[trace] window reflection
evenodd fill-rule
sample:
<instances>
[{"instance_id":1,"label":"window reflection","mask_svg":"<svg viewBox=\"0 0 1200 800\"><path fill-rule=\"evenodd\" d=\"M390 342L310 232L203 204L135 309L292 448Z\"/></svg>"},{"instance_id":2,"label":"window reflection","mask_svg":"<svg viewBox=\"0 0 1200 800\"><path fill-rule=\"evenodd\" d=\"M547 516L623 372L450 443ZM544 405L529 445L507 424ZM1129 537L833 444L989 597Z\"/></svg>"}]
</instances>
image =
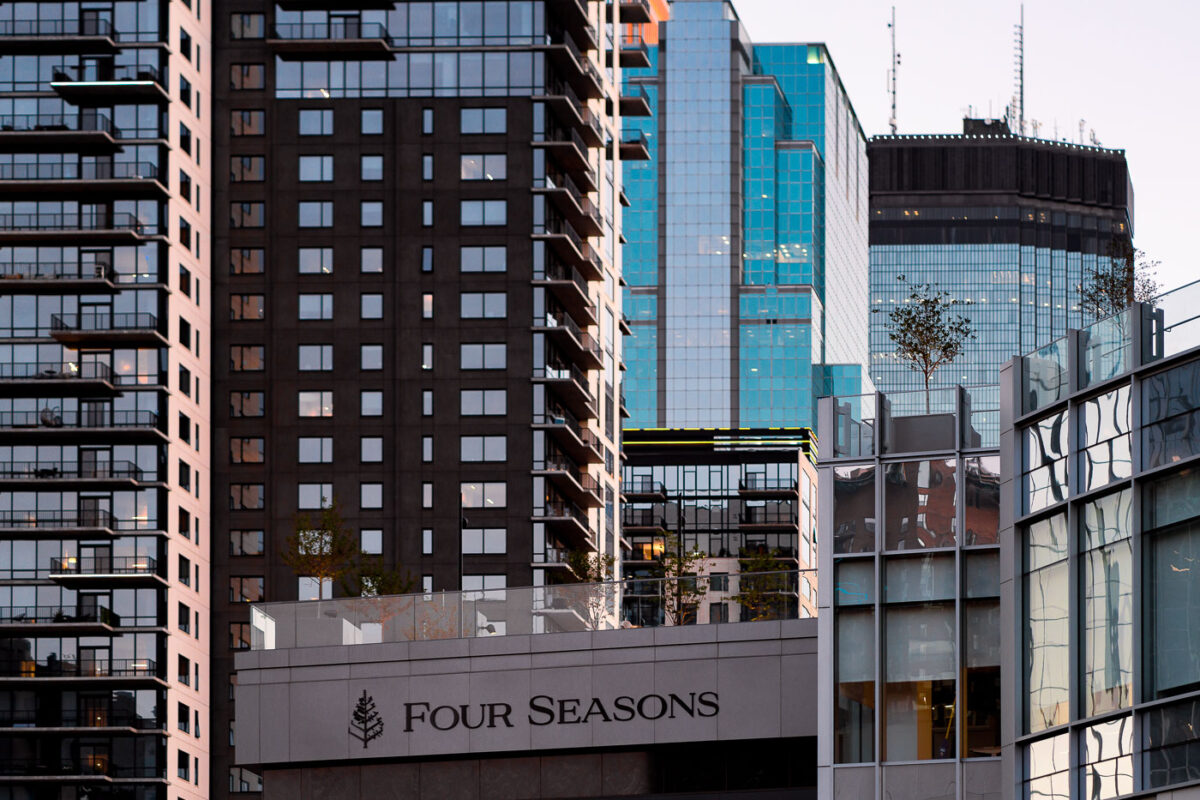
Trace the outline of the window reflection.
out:
<instances>
[{"instance_id":1,"label":"window reflection","mask_svg":"<svg viewBox=\"0 0 1200 800\"><path fill-rule=\"evenodd\" d=\"M1081 404L1082 417L1083 451L1080 456L1084 491L1100 487L1117 480L1128 478L1133 470L1130 448L1130 387L1125 386Z\"/></svg>"},{"instance_id":2,"label":"window reflection","mask_svg":"<svg viewBox=\"0 0 1200 800\"><path fill-rule=\"evenodd\" d=\"M886 629L885 758L889 761L899 761L952 758L956 755L955 736L955 661L954 606L952 602L887 608Z\"/></svg>"},{"instance_id":3,"label":"window reflection","mask_svg":"<svg viewBox=\"0 0 1200 800\"><path fill-rule=\"evenodd\" d=\"M1035 423L1025 430L1024 463L1024 495L1026 499L1026 512L1031 513L1063 500L1067 497L1067 447L1068 430L1066 412L1064 411Z\"/></svg>"},{"instance_id":4,"label":"window reflection","mask_svg":"<svg viewBox=\"0 0 1200 800\"><path fill-rule=\"evenodd\" d=\"M840 609L835 620L837 705L835 723L834 757L837 763L854 763L874 760L875 693L875 632L873 607L861 609Z\"/></svg>"},{"instance_id":5,"label":"window reflection","mask_svg":"<svg viewBox=\"0 0 1200 800\"><path fill-rule=\"evenodd\" d=\"M1150 697L1159 698L1200 688L1200 581L1197 576L1200 569L1200 474L1192 469L1152 481L1145 488L1144 504L1147 509L1146 528L1157 528L1146 533L1150 555L1147 605L1149 626L1146 652L1154 655L1147 667Z\"/></svg>"},{"instance_id":6,"label":"window reflection","mask_svg":"<svg viewBox=\"0 0 1200 800\"><path fill-rule=\"evenodd\" d=\"M1083 697L1086 715L1090 716L1128 706L1131 701L1132 679L1132 555L1130 533L1133 494L1126 490L1099 499L1084 506L1080 542L1082 553L1080 574L1083 618Z\"/></svg>"},{"instance_id":7,"label":"window reflection","mask_svg":"<svg viewBox=\"0 0 1200 800\"><path fill-rule=\"evenodd\" d=\"M1026 615L1024 665L1028 693L1026 726L1027 732L1034 732L1067 722L1069 710L1069 672L1068 655L1069 645L1067 539L1066 516L1061 514L1029 526L1026 531L1026 569L1024 593Z\"/></svg>"},{"instance_id":8,"label":"window reflection","mask_svg":"<svg viewBox=\"0 0 1200 800\"><path fill-rule=\"evenodd\" d=\"M1144 426L1143 433L1145 468L1150 468L1177 461L1200 452L1200 362L1192 362L1147 378L1143 384L1143 404Z\"/></svg>"},{"instance_id":9,"label":"window reflection","mask_svg":"<svg viewBox=\"0 0 1200 800\"><path fill-rule=\"evenodd\" d=\"M885 486L886 546L888 550L953 546L955 542L955 459L939 459L891 464L887 466Z\"/></svg>"},{"instance_id":10,"label":"window reflection","mask_svg":"<svg viewBox=\"0 0 1200 800\"><path fill-rule=\"evenodd\" d=\"M875 548L875 467L868 465L834 467L834 553L872 552Z\"/></svg>"},{"instance_id":11,"label":"window reflection","mask_svg":"<svg viewBox=\"0 0 1200 800\"><path fill-rule=\"evenodd\" d=\"M1000 493L1000 460L998 456L984 456L965 459L964 467L965 545L998 544Z\"/></svg>"}]
</instances>

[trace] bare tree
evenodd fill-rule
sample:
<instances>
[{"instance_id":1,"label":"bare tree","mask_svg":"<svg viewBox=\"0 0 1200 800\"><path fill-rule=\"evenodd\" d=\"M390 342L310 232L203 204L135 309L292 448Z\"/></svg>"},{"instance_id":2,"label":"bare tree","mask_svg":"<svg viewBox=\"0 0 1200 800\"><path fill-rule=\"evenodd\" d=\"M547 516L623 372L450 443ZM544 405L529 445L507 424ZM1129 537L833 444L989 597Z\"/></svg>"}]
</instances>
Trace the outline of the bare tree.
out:
<instances>
[{"instance_id":1,"label":"bare tree","mask_svg":"<svg viewBox=\"0 0 1200 800\"><path fill-rule=\"evenodd\" d=\"M1154 275L1161 262L1149 259L1143 251L1134 248L1129 240L1119 240L1110 245L1110 257L1106 263L1090 268L1083 278L1081 289L1081 304L1085 312L1095 319L1101 319L1118 314L1134 302L1150 302L1160 293L1160 287Z\"/></svg>"},{"instance_id":2,"label":"bare tree","mask_svg":"<svg viewBox=\"0 0 1200 800\"><path fill-rule=\"evenodd\" d=\"M972 325L966 317L953 311L958 302L947 292L938 288L936 283L909 284L904 274L896 278L910 290L907 298L890 311L884 312L880 309L873 309L873 313L887 313L885 326L898 358L924 377L926 413L930 413L930 386L934 375L938 369L952 362L962 354L966 342L976 337Z\"/></svg>"},{"instance_id":3,"label":"bare tree","mask_svg":"<svg viewBox=\"0 0 1200 800\"><path fill-rule=\"evenodd\" d=\"M696 611L700 602L707 592L707 577L697 574L708 560L708 554L694 547L689 548L677 533L668 533L665 538L661 564L662 573L661 590L665 620L668 625L680 625L691 624L696 621Z\"/></svg>"},{"instance_id":4,"label":"bare tree","mask_svg":"<svg viewBox=\"0 0 1200 800\"><path fill-rule=\"evenodd\" d=\"M553 592L561 591L568 595L579 592L583 592L576 605L592 631L605 627L605 623L615 612L617 589L615 582L615 559L612 555L586 551L574 550L568 552L566 564L568 572L579 581L578 588L568 588L546 587Z\"/></svg>"},{"instance_id":5,"label":"bare tree","mask_svg":"<svg viewBox=\"0 0 1200 800\"><path fill-rule=\"evenodd\" d=\"M743 610L742 621L758 621L787 618L789 584L792 574L784 570L779 550L755 550L749 552L743 551L739 559L738 591L733 597Z\"/></svg>"},{"instance_id":6,"label":"bare tree","mask_svg":"<svg viewBox=\"0 0 1200 800\"><path fill-rule=\"evenodd\" d=\"M358 596L402 594L414 591L417 580L405 570L384 568L382 557L362 554L358 535L344 522L337 500L321 498L325 505L315 517L307 513L296 515L293 533L289 536L281 560L295 572L298 577L309 577L317 579L321 586L338 584L345 595Z\"/></svg>"}]
</instances>

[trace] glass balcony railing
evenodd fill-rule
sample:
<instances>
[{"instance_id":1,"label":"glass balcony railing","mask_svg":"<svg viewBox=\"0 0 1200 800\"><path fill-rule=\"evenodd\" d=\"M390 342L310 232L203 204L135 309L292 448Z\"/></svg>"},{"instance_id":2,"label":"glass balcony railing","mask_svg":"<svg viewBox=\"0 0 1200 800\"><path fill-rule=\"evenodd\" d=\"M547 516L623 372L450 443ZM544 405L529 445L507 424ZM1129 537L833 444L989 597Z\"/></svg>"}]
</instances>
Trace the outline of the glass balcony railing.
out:
<instances>
[{"instance_id":1,"label":"glass balcony railing","mask_svg":"<svg viewBox=\"0 0 1200 800\"><path fill-rule=\"evenodd\" d=\"M120 130L113 125L109 117L97 111L77 114L14 114L0 115L0 134L32 132L43 133L78 132L103 132L115 137L121 136Z\"/></svg>"},{"instance_id":2,"label":"glass balcony railing","mask_svg":"<svg viewBox=\"0 0 1200 800\"><path fill-rule=\"evenodd\" d=\"M115 713L103 708L93 709L66 709L53 713L37 710L8 710L0 711L0 728L104 728L108 727L131 728L137 730L165 730L167 726L164 722L125 713Z\"/></svg>"},{"instance_id":3,"label":"glass balcony railing","mask_svg":"<svg viewBox=\"0 0 1200 800\"><path fill-rule=\"evenodd\" d=\"M159 677L156 662L148 658L116 659L92 659L62 658L53 653L47 657L40 659L0 659L0 677L47 678L79 677L84 678L104 678Z\"/></svg>"},{"instance_id":4,"label":"glass balcony railing","mask_svg":"<svg viewBox=\"0 0 1200 800\"><path fill-rule=\"evenodd\" d=\"M41 460L37 461L16 461L0 462L0 479L65 479L128 480L141 481L144 477L143 470L132 462L121 460L102 462L79 462L55 460Z\"/></svg>"},{"instance_id":5,"label":"glass balcony railing","mask_svg":"<svg viewBox=\"0 0 1200 800\"><path fill-rule=\"evenodd\" d=\"M158 323L155 315L143 312L113 312L103 311L78 314L60 314L51 315L51 330L66 332L110 332L133 331L157 331Z\"/></svg>"},{"instance_id":6,"label":"glass balcony railing","mask_svg":"<svg viewBox=\"0 0 1200 800\"><path fill-rule=\"evenodd\" d=\"M334 41L380 40L391 46L393 41L386 28L380 23L350 20L343 22L313 23L281 23L273 26L270 38L283 41Z\"/></svg>"},{"instance_id":7,"label":"glass balcony railing","mask_svg":"<svg viewBox=\"0 0 1200 800\"><path fill-rule=\"evenodd\" d=\"M156 558L144 555L135 556L115 556L81 557L71 556L60 558L51 558L50 563L50 574L55 575L87 576L94 575L155 575L157 565Z\"/></svg>"},{"instance_id":8,"label":"glass balcony railing","mask_svg":"<svg viewBox=\"0 0 1200 800\"><path fill-rule=\"evenodd\" d=\"M92 623L117 628L121 623L120 616L108 608L96 608L51 606L0 606L0 625L24 625Z\"/></svg>"},{"instance_id":9,"label":"glass balcony railing","mask_svg":"<svg viewBox=\"0 0 1200 800\"><path fill-rule=\"evenodd\" d=\"M144 222L132 213L118 213L74 214L48 214L32 213L0 214L0 233L21 231L32 232L105 231L125 231L145 235L158 235L159 227L156 223Z\"/></svg>"},{"instance_id":10,"label":"glass balcony railing","mask_svg":"<svg viewBox=\"0 0 1200 800\"><path fill-rule=\"evenodd\" d=\"M0 362L0 380L30 379L53 380L84 380L112 382L112 370L110 365L102 362Z\"/></svg>"},{"instance_id":11,"label":"glass balcony railing","mask_svg":"<svg viewBox=\"0 0 1200 800\"><path fill-rule=\"evenodd\" d=\"M32 181L77 180L97 181L106 180L158 180L161 173L157 164L146 162L74 162L72 163L48 163L34 164L22 163L0 164L0 181Z\"/></svg>"},{"instance_id":12,"label":"glass balcony railing","mask_svg":"<svg viewBox=\"0 0 1200 800\"><path fill-rule=\"evenodd\" d=\"M474 591L455 591L252 605L252 650L265 650L523 634L603 630L624 627L694 624L697 610L713 602L726 602L739 610L728 619L743 621L775 620L799 616L795 599L801 575L815 570L790 570L714 576L649 577L602 583L569 584ZM636 597L636 612L622 614L623 599Z\"/></svg>"},{"instance_id":13,"label":"glass balcony railing","mask_svg":"<svg viewBox=\"0 0 1200 800\"><path fill-rule=\"evenodd\" d=\"M0 428L9 429L41 428L56 429L73 429L77 428L94 429L112 428L117 429L137 428L158 429L158 416L155 412L133 410L91 409L84 411L62 411L56 408L48 406L36 411L10 411L0 412Z\"/></svg>"},{"instance_id":14,"label":"glass balcony railing","mask_svg":"<svg viewBox=\"0 0 1200 800\"><path fill-rule=\"evenodd\" d=\"M29 280L100 281L115 282L118 276L112 265L97 263L34 261L32 262L0 262L0 280Z\"/></svg>"},{"instance_id":15,"label":"glass balcony railing","mask_svg":"<svg viewBox=\"0 0 1200 800\"><path fill-rule=\"evenodd\" d=\"M60 19L37 19L11 20L0 22L0 37L79 37L107 37L115 40L120 38L115 32L111 21L97 18L77 17Z\"/></svg>"}]
</instances>

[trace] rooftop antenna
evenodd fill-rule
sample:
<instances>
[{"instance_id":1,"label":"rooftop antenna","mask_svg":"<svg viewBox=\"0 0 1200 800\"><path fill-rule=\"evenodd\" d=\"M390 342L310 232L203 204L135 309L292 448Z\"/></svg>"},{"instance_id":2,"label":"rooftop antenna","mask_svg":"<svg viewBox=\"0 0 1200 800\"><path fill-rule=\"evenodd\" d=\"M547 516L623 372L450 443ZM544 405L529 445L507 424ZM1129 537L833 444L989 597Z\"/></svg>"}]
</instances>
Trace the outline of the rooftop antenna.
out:
<instances>
[{"instance_id":1,"label":"rooftop antenna","mask_svg":"<svg viewBox=\"0 0 1200 800\"><path fill-rule=\"evenodd\" d=\"M1014 27L1015 71L1016 89L1015 103L1016 107L1014 110L1017 121L1019 135L1024 136L1026 127L1024 93L1024 3L1020 7L1020 14L1019 21Z\"/></svg>"},{"instance_id":2,"label":"rooftop antenna","mask_svg":"<svg viewBox=\"0 0 1200 800\"><path fill-rule=\"evenodd\" d=\"M891 6L891 20L888 25L891 37L891 67L888 72L889 92L891 103L891 112L889 120L891 135L897 134L897 74L901 59L900 55L896 49L896 23L895 6Z\"/></svg>"}]
</instances>

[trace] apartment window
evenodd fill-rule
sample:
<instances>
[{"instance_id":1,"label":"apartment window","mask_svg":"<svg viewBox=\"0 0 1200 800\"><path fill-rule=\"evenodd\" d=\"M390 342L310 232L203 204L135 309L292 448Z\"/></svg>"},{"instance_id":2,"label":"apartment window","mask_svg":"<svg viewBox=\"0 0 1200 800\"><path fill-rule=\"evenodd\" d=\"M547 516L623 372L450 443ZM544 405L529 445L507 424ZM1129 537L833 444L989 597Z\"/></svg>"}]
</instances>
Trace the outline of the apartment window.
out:
<instances>
[{"instance_id":1,"label":"apartment window","mask_svg":"<svg viewBox=\"0 0 1200 800\"><path fill-rule=\"evenodd\" d=\"M421 579L422 591L428 594L433 591L433 575L422 575Z\"/></svg>"},{"instance_id":2,"label":"apartment window","mask_svg":"<svg viewBox=\"0 0 1200 800\"><path fill-rule=\"evenodd\" d=\"M181 28L179 31L179 46L181 55L190 62L192 59L192 39L189 33L185 30Z\"/></svg>"},{"instance_id":3,"label":"apartment window","mask_svg":"<svg viewBox=\"0 0 1200 800\"><path fill-rule=\"evenodd\" d=\"M259 417L264 416L265 406L264 392L248 391L235 391L230 393L230 416L234 418Z\"/></svg>"},{"instance_id":4,"label":"apartment window","mask_svg":"<svg viewBox=\"0 0 1200 800\"><path fill-rule=\"evenodd\" d=\"M230 206L230 224L232 228L263 228L265 223L265 205L261 202L233 202ZM190 224L189 231L188 240L190 240Z\"/></svg>"},{"instance_id":5,"label":"apartment window","mask_svg":"<svg viewBox=\"0 0 1200 800\"><path fill-rule=\"evenodd\" d=\"M502 319L506 317L506 292L463 292L460 297L460 316L464 319L484 318L495 319Z\"/></svg>"},{"instance_id":6,"label":"apartment window","mask_svg":"<svg viewBox=\"0 0 1200 800\"><path fill-rule=\"evenodd\" d=\"M432 200L426 200L422 202L422 225L425 227L430 227L433 225L434 213L434 206Z\"/></svg>"},{"instance_id":7,"label":"apartment window","mask_svg":"<svg viewBox=\"0 0 1200 800\"><path fill-rule=\"evenodd\" d=\"M383 368L383 345L378 344L360 345L360 369L365 371L370 370L379 370Z\"/></svg>"},{"instance_id":8,"label":"apartment window","mask_svg":"<svg viewBox=\"0 0 1200 800\"><path fill-rule=\"evenodd\" d=\"M333 316L333 295L328 293L320 294L300 294L298 300L298 319L303 320L331 320Z\"/></svg>"},{"instance_id":9,"label":"apartment window","mask_svg":"<svg viewBox=\"0 0 1200 800\"><path fill-rule=\"evenodd\" d=\"M366 320L383 318L383 294L363 293L360 299L360 318Z\"/></svg>"},{"instance_id":10,"label":"apartment window","mask_svg":"<svg viewBox=\"0 0 1200 800\"><path fill-rule=\"evenodd\" d=\"M471 343L460 345L460 369L504 369L506 365L506 346L502 343Z\"/></svg>"},{"instance_id":11,"label":"apartment window","mask_svg":"<svg viewBox=\"0 0 1200 800\"><path fill-rule=\"evenodd\" d=\"M434 157L429 154L422 155L422 179L425 181L432 181L434 172Z\"/></svg>"},{"instance_id":12,"label":"apartment window","mask_svg":"<svg viewBox=\"0 0 1200 800\"><path fill-rule=\"evenodd\" d=\"M265 315L264 296L260 294L230 294L230 319L236 321L263 320Z\"/></svg>"},{"instance_id":13,"label":"apartment window","mask_svg":"<svg viewBox=\"0 0 1200 800\"><path fill-rule=\"evenodd\" d=\"M178 388L181 393L186 396L191 396L191 374L189 369L181 365L178 368Z\"/></svg>"},{"instance_id":14,"label":"apartment window","mask_svg":"<svg viewBox=\"0 0 1200 800\"><path fill-rule=\"evenodd\" d=\"M362 181L381 181L383 178L383 155L362 155L360 162L360 176Z\"/></svg>"},{"instance_id":15,"label":"apartment window","mask_svg":"<svg viewBox=\"0 0 1200 800\"><path fill-rule=\"evenodd\" d=\"M300 417L333 417L333 391L298 391L298 412Z\"/></svg>"},{"instance_id":16,"label":"apartment window","mask_svg":"<svg viewBox=\"0 0 1200 800\"><path fill-rule=\"evenodd\" d=\"M380 529L363 529L360 534L360 548L362 553L370 555L382 555L383 549L383 531Z\"/></svg>"},{"instance_id":17,"label":"apartment window","mask_svg":"<svg viewBox=\"0 0 1200 800\"><path fill-rule=\"evenodd\" d=\"M180 583L185 586L191 586L191 562L187 557L180 555L177 561L177 578Z\"/></svg>"},{"instance_id":18,"label":"apartment window","mask_svg":"<svg viewBox=\"0 0 1200 800\"><path fill-rule=\"evenodd\" d=\"M504 416L507 412L506 389L483 389L481 390L460 390L460 412L462 416Z\"/></svg>"},{"instance_id":19,"label":"apartment window","mask_svg":"<svg viewBox=\"0 0 1200 800\"><path fill-rule=\"evenodd\" d=\"M433 401L433 390L422 390L422 416L432 416L434 412Z\"/></svg>"},{"instance_id":20,"label":"apartment window","mask_svg":"<svg viewBox=\"0 0 1200 800\"><path fill-rule=\"evenodd\" d=\"M264 485L260 483L235 483L230 485L230 510L262 510L265 506Z\"/></svg>"},{"instance_id":21,"label":"apartment window","mask_svg":"<svg viewBox=\"0 0 1200 800\"><path fill-rule=\"evenodd\" d=\"M265 80L265 69L263 64L230 64L230 88L234 90L255 90L264 88Z\"/></svg>"},{"instance_id":22,"label":"apartment window","mask_svg":"<svg viewBox=\"0 0 1200 800\"><path fill-rule=\"evenodd\" d=\"M191 626L191 608L185 604L181 602L177 604L177 626L179 630L186 633L190 632Z\"/></svg>"},{"instance_id":23,"label":"apartment window","mask_svg":"<svg viewBox=\"0 0 1200 800\"><path fill-rule=\"evenodd\" d=\"M363 247L360 251L360 273L383 273L383 249L378 247Z\"/></svg>"},{"instance_id":24,"label":"apartment window","mask_svg":"<svg viewBox=\"0 0 1200 800\"><path fill-rule=\"evenodd\" d=\"M262 274L264 270L264 250L260 248L235 248L230 251L230 274Z\"/></svg>"},{"instance_id":25,"label":"apartment window","mask_svg":"<svg viewBox=\"0 0 1200 800\"><path fill-rule=\"evenodd\" d=\"M186 248L192 250L192 228L190 223L184 217L179 217L178 222L178 238L180 243ZM231 204L231 221L236 207L240 205L251 205L249 204ZM235 228L240 226L235 224Z\"/></svg>"},{"instance_id":26,"label":"apartment window","mask_svg":"<svg viewBox=\"0 0 1200 800\"><path fill-rule=\"evenodd\" d=\"M462 246L460 250L460 271L466 273L488 272L497 273L506 272L507 266L506 246Z\"/></svg>"},{"instance_id":27,"label":"apartment window","mask_svg":"<svg viewBox=\"0 0 1200 800\"><path fill-rule=\"evenodd\" d=\"M462 108L460 119L460 129L462 134L501 134L506 133L506 108Z\"/></svg>"},{"instance_id":28,"label":"apartment window","mask_svg":"<svg viewBox=\"0 0 1200 800\"><path fill-rule=\"evenodd\" d=\"M333 498L333 483L299 483L298 488L298 495L297 508L302 510L323 509L331 507Z\"/></svg>"},{"instance_id":29,"label":"apartment window","mask_svg":"<svg viewBox=\"0 0 1200 800\"><path fill-rule=\"evenodd\" d=\"M181 293L187 296L191 297L191 273L189 269L181 263L179 267L178 283Z\"/></svg>"},{"instance_id":30,"label":"apartment window","mask_svg":"<svg viewBox=\"0 0 1200 800\"><path fill-rule=\"evenodd\" d=\"M298 578L297 585L297 600L302 601L332 599L332 579L303 576Z\"/></svg>"},{"instance_id":31,"label":"apartment window","mask_svg":"<svg viewBox=\"0 0 1200 800\"><path fill-rule=\"evenodd\" d=\"M480 482L472 483L464 482L459 485L463 508L501 508L506 507L507 486L506 482Z\"/></svg>"},{"instance_id":32,"label":"apartment window","mask_svg":"<svg viewBox=\"0 0 1200 800\"><path fill-rule=\"evenodd\" d=\"M424 293L422 296L422 319L432 319L434 310L433 299L433 293Z\"/></svg>"},{"instance_id":33,"label":"apartment window","mask_svg":"<svg viewBox=\"0 0 1200 800\"><path fill-rule=\"evenodd\" d=\"M230 163L230 182L260 182L265 180L265 159L261 156L231 156Z\"/></svg>"},{"instance_id":34,"label":"apartment window","mask_svg":"<svg viewBox=\"0 0 1200 800\"><path fill-rule=\"evenodd\" d=\"M192 88L190 82L181 75L179 78L179 98L184 104L190 108L192 107Z\"/></svg>"},{"instance_id":35,"label":"apartment window","mask_svg":"<svg viewBox=\"0 0 1200 800\"><path fill-rule=\"evenodd\" d=\"M383 437L360 437L360 461L364 463L378 463L383 461Z\"/></svg>"},{"instance_id":36,"label":"apartment window","mask_svg":"<svg viewBox=\"0 0 1200 800\"><path fill-rule=\"evenodd\" d=\"M506 202L502 200L462 200L460 204L460 224L464 226L499 226L507 224L506 209Z\"/></svg>"},{"instance_id":37,"label":"apartment window","mask_svg":"<svg viewBox=\"0 0 1200 800\"><path fill-rule=\"evenodd\" d=\"M360 415L364 417L369 417L382 416L383 412L383 395L382 391L360 391Z\"/></svg>"},{"instance_id":38,"label":"apartment window","mask_svg":"<svg viewBox=\"0 0 1200 800\"><path fill-rule=\"evenodd\" d=\"M300 155L299 159L298 180L302 182L333 182L334 161L332 155Z\"/></svg>"},{"instance_id":39,"label":"apartment window","mask_svg":"<svg viewBox=\"0 0 1200 800\"><path fill-rule=\"evenodd\" d=\"M424 108L422 111L422 134L429 135L433 133L434 127L434 113L432 108Z\"/></svg>"},{"instance_id":40,"label":"apartment window","mask_svg":"<svg viewBox=\"0 0 1200 800\"><path fill-rule=\"evenodd\" d=\"M178 435L181 440L186 443L191 443L191 421L189 416L180 411L178 418Z\"/></svg>"},{"instance_id":41,"label":"apartment window","mask_svg":"<svg viewBox=\"0 0 1200 800\"><path fill-rule=\"evenodd\" d=\"M231 345L230 350L230 370L236 372L247 372L262 371L264 367L264 347L260 345Z\"/></svg>"},{"instance_id":42,"label":"apartment window","mask_svg":"<svg viewBox=\"0 0 1200 800\"><path fill-rule=\"evenodd\" d=\"M460 461L465 462L497 462L506 460L506 435L467 435L460 437Z\"/></svg>"},{"instance_id":43,"label":"apartment window","mask_svg":"<svg viewBox=\"0 0 1200 800\"><path fill-rule=\"evenodd\" d=\"M381 135L383 132L383 109L362 109L360 121L360 132L364 135Z\"/></svg>"},{"instance_id":44,"label":"apartment window","mask_svg":"<svg viewBox=\"0 0 1200 800\"><path fill-rule=\"evenodd\" d=\"M189 465L182 460L178 460L178 483L180 488L186 491L190 491L191 487L191 470Z\"/></svg>"},{"instance_id":45,"label":"apartment window","mask_svg":"<svg viewBox=\"0 0 1200 800\"><path fill-rule=\"evenodd\" d=\"M332 437L298 437L298 463L332 463L333 455Z\"/></svg>"},{"instance_id":46,"label":"apartment window","mask_svg":"<svg viewBox=\"0 0 1200 800\"><path fill-rule=\"evenodd\" d=\"M179 193L184 200L193 204L193 186L191 177L186 171L181 169L179 172Z\"/></svg>"},{"instance_id":47,"label":"apartment window","mask_svg":"<svg viewBox=\"0 0 1200 800\"><path fill-rule=\"evenodd\" d=\"M422 555L432 555L434 546L433 539L433 530L430 528L424 528L422 531Z\"/></svg>"},{"instance_id":48,"label":"apartment window","mask_svg":"<svg viewBox=\"0 0 1200 800\"><path fill-rule=\"evenodd\" d=\"M506 554L506 528L463 528L461 537L462 554Z\"/></svg>"},{"instance_id":49,"label":"apartment window","mask_svg":"<svg viewBox=\"0 0 1200 800\"><path fill-rule=\"evenodd\" d=\"M433 482L422 482L422 509L433 509Z\"/></svg>"},{"instance_id":50,"label":"apartment window","mask_svg":"<svg viewBox=\"0 0 1200 800\"><path fill-rule=\"evenodd\" d=\"M433 343L426 343L422 345L422 357L421 366L422 370L433 370Z\"/></svg>"},{"instance_id":51,"label":"apartment window","mask_svg":"<svg viewBox=\"0 0 1200 800\"><path fill-rule=\"evenodd\" d=\"M505 180L507 175L505 154L462 154L460 158L460 178L465 181L480 180Z\"/></svg>"},{"instance_id":52,"label":"apartment window","mask_svg":"<svg viewBox=\"0 0 1200 800\"><path fill-rule=\"evenodd\" d=\"M331 371L333 367L333 346L328 344L319 344L317 345L299 345L298 350L298 370L303 371Z\"/></svg>"},{"instance_id":53,"label":"apartment window","mask_svg":"<svg viewBox=\"0 0 1200 800\"><path fill-rule=\"evenodd\" d=\"M333 109L300 109L299 114L299 132L300 136L333 135Z\"/></svg>"},{"instance_id":54,"label":"apartment window","mask_svg":"<svg viewBox=\"0 0 1200 800\"><path fill-rule=\"evenodd\" d=\"M236 137L247 136L261 136L265 134L265 111L257 109L231 110L230 123L230 135Z\"/></svg>"},{"instance_id":55,"label":"apartment window","mask_svg":"<svg viewBox=\"0 0 1200 800\"><path fill-rule=\"evenodd\" d=\"M422 463L431 463L434 459L434 451L433 436L422 436Z\"/></svg>"},{"instance_id":56,"label":"apartment window","mask_svg":"<svg viewBox=\"0 0 1200 800\"><path fill-rule=\"evenodd\" d=\"M298 206L298 226L302 228L312 228L333 227L333 201L299 201Z\"/></svg>"},{"instance_id":57,"label":"apartment window","mask_svg":"<svg viewBox=\"0 0 1200 800\"><path fill-rule=\"evenodd\" d=\"M184 780L190 780L190 774L191 756L181 749L177 753L177 776Z\"/></svg>"},{"instance_id":58,"label":"apartment window","mask_svg":"<svg viewBox=\"0 0 1200 800\"><path fill-rule=\"evenodd\" d=\"M229 646L231 650L249 650L251 647L251 626L249 622L229 623Z\"/></svg>"},{"instance_id":59,"label":"apartment window","mask_svg":"<svg viewBox=\"0 0 1200 800\"><path fill-rule=\"evenodd\" d=\"M298 269L300 274L331 274L333 270L333 247L301 247L298 251Z\"/></svg>"},{"instance_id":60,"label":"apartment window","mask_svg":"<svg viewBox=\"0 0 1200 800\"><path fill-rule=\"evenodd\" d=\"M383 509L383 483L370 483L360 483L360 509Z\"/></svg>"},{"instance_id":61,"label":"apartment window","mask_svg":"<svg viewBox=\"0 0 1200 800\"><path fill-rule=\"evenodd\" d=\"M383 224L383 203L380 201L361 201L360 206L360 225L363 227L381 227Z\"/></svg>"},{"instance_id":62,"label":"apartment window","mask_svg":"<svg viewBox=\"0 0 1200 800\"><path fill-rule=\"evenodd\" d=\"M421 271L424 273L429 273L433 271L433 248L430 246L423 246L421 252Z\"/></svg>"},{"instance_id":63,"label":"apartment window","mask_svg":"<svg viewBox=\"0 0 1200 800\"><path fill-rule=\"evenodd\" d=\"M259 464L265 462L265 439L261 437L230 437L230 458L232 464Z\"/></svg>"},{"instance_id":64,"label":"apartment window","mask_svg":"<svg viewBox=\"0 0 1200 800\"><path fill-rule=\"evenodd\" d=\"M230 577L229 582L229 603L248 603L261 602L264 597L264 577Z\"/></svg>"},{"instance_id":65,"label":"apartment window","mask_svg":"<svg viewBox=\"0 0 1200 800\"><path fill-rule=\"evenodd\" d=\"M182 655L177 655L177 679L179 683L189 687L191 682L190 677L191 667L190 660L186 657Z\"/></svg>"},{"instance_id":66,"label":"apartment window","mask_svg":"<svg viewBox=\"0 0 1200 800\"><path fill-rule=\"evenodd\" d=\"M253 530L235 529L229 531L229 556L257 556L264 554L264 530Z\"/></svg>"},{"instance_id":67,"label":"apartment window","mask_svg":"<svg viewBox=\"0 0 1200 800\"><path fill-rule=\"evenodd\" d=\"M260 13L233 13L230 20L230 38L237 40L250 40L263 39L265 34L265 16Z\"/></svg>"},{"instance_id":68,"label":"apartment window","mask_svg":"<svg viewBox=\"0 0 1200 800\"><path fill-rule=\"evenodd\" d=\"M190 155L192 151L192 135L190 129L181 122L179 126L179 146L182 151Z\"/></svg>"}]
</instances>

